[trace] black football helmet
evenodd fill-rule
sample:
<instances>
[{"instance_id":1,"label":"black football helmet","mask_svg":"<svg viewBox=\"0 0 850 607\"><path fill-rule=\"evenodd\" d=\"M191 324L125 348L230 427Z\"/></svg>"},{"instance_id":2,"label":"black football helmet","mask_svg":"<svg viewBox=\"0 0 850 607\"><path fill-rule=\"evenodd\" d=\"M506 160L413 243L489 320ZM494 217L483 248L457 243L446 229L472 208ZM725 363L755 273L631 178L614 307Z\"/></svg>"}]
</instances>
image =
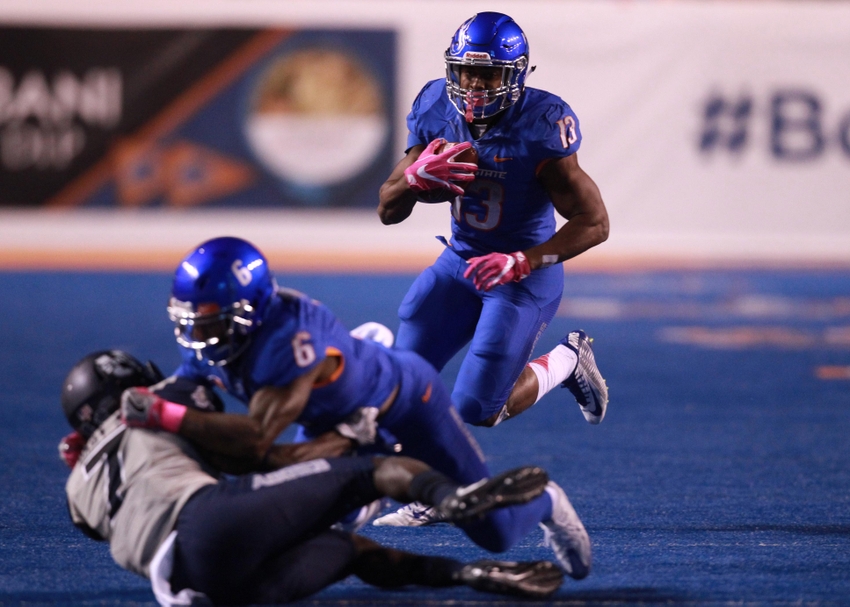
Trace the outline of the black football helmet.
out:
<instances>
[{"instance_id":1,"label":"black football helmet","mask_svg":"<svg viewBox=\"0 0 850 607\"><path fill-rule=\"evenodd\" d=\"M162 373L152 362L142 363L126 352L119 350L107 350L93 353L86 356L73 367L67 376L62 387L61 402L63 410L71 426L88 439L97 427L119 408L121 394L125 389L137 386L149 386L159 382L163 379Z\"/></svg>"}]
</instances>

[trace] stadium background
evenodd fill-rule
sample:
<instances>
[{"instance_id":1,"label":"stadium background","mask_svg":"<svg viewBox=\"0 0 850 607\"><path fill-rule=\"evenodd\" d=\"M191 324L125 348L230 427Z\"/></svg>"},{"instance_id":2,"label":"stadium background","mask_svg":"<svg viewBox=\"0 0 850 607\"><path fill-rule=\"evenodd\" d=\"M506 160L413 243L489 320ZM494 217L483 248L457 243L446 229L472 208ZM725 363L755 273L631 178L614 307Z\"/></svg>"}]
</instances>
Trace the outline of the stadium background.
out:
<instances>
[{"instance_id":1,"label":"stadium background","mask_svg":"<svg viewBox=\"0 0 850 607\"><path fill-rule=\"evenodd\" d=\"M571 103L582 123L581 164L601 187L613 223L609 242L569 263L564 304L538 347L546 351L568 330L580 325L596 337L597 356L612 388L612 410L602 427L589 428L563 395L551 394L525 416L478 436L497 470L522 462L541 463L568 489L595 542L596 572L582 584L567 583L552 603L703 603L842 604L850 597L848 456L850 357L850 156L850 5L841 2L503 1L376 1L372 0L88 2L6 0L0 7L0 313L2 407L0 411L0 604L127 604L153 601L144 581L116 569L105 550L68 527L61 494L65 471L55 457L55 443L66 431L56 400L65 370L86 351L118 346L170 368L177 359L163 310L172 268L185 252L205 238L229 233L250 239L268 254L281 280L326 302L351 326L370 319L396 327L395 310L409 282L441 249L434 236L449 233L446 205L422 205L399 226L381 227L374 212L374 190L404 151L406 110L424 81L443 76L442 52L459 23L478 10L501 10L514 16L529 36L535 71L528 84L555 92ZM482 601L471 592L381 593L349 581L318 596L319 604L413 604ZM450 528L369 532L392 545L470 558L483 555ZM510 558L545 558L548 550L534 536L506 555Z\"/></svg>"}]
</instances>

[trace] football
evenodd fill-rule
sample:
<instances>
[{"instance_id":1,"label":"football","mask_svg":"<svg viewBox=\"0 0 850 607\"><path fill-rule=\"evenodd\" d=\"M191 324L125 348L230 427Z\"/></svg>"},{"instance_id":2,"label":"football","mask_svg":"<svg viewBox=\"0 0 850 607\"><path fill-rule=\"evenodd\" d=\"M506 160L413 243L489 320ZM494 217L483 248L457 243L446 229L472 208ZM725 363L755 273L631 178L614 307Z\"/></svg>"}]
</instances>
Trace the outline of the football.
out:
<instances>
[{"instance_id":1,"label":"football","mask_svg":"<svg viewBox=\"0 0 850 607\"><path fill-rule=\"evenodd\" d=\"M421 192L416 196L420 202L431 203L436 203L450 201L455 199L456 194L447 188L442 188ZM449 161L467 163L472 163L477 165L479 157L475 148L471 147L456 154ZM436 153L442 153L460 144L456 142L447 142L437 149ZM465 188L469 183L457 183L461 188Z\"/></svg>"}]
</instances>

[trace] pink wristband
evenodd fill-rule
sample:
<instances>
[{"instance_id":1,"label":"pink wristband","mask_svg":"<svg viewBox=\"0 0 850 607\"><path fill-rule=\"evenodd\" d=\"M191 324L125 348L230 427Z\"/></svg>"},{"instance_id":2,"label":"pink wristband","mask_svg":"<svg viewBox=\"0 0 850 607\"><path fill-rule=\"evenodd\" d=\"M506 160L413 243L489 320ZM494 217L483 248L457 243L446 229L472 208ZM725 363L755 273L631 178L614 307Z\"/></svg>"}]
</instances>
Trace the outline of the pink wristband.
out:
<instances>
[{"instance_id":1,"label":"pink wristband","mask_svg":"<svg viewBox=\"0 0 850 607\"><path fill-rule=\"evenodd\" d=\"M187 410L186 406L164 400L162 404L160 425L165 430L172 433L177 433L181 425Z\"/></svg>"}]
</instances>

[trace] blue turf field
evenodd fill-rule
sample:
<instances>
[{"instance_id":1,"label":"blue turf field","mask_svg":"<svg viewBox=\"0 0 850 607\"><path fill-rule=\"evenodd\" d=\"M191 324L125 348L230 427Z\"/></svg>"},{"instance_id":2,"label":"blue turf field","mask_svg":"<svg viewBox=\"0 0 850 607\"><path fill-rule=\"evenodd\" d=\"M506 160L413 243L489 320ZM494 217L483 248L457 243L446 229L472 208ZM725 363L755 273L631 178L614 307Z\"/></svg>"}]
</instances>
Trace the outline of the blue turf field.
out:
<instances>
[{"instance_id":1,"label":"blue turf field","mask_svg":"<svg viewBox=\"0 0 850 607\"><path fill-rule=\"evenodd\" d=\"M777 271L626 272L570 275L563 310L537 347L545 352L570 328L583 328L595 337L596 357L612 391L609 415L601 426L589 427L565 391L557 390L524 415L493 430L475 430L496 471L524 463L540 463L567 489L594 542L595 568L583 582L568 581L549 604L850 604L850 271ZM164 310L170 281L166 274L0 273L1 402L0 416L0 604L152 604L147 582L114 566L104 545L87 540L68 523L62 492L66 471L56 455L56 442L68 431L58 405L59 384L70 366L89 350L117 346L171 369L178 359ZM349 327L373 319L395 328L395 309L413 276L279 276L280 282L303 290L331 306ZM306 604L386 605L511 603L465 590L381 592L351 580L328 589ZM367 534L394 546L469 559L485 556L452 527L441 525L422 529L366 529ZM514 559L550 558L537 534L503 556Z\"/></svg>"}]
</instances>

